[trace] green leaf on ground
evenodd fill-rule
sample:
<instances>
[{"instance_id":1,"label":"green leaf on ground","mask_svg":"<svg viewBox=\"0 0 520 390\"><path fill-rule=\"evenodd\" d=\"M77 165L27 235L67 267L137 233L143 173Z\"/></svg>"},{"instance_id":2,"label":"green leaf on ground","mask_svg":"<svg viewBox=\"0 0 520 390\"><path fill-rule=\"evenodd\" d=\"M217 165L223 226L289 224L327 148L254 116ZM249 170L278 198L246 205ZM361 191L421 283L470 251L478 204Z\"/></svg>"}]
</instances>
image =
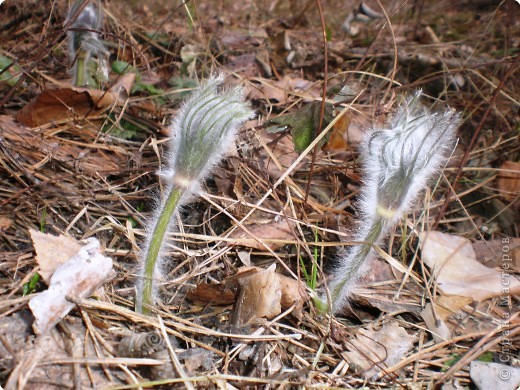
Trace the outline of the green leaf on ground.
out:
<instances>
[{"instance_id":1,"label":"green leaf on ground","mask_svg":"<svg viewBox=\"0 0 520 390\"><path fill-rule=\"evenodd\" d=\"M299 154L309 146L319 133L317 130L319 123L321 111L321 102L316 101L306 105L294 112L280 116L271 120L266 124L270 125L280 126L290 129L293 139L295 149ZM321 130L327 127L333 118L332 109L332 105L326 104ZM324 137L318 144L319 148L326 143L327 137Z\"/></svg>"}]
</instances>

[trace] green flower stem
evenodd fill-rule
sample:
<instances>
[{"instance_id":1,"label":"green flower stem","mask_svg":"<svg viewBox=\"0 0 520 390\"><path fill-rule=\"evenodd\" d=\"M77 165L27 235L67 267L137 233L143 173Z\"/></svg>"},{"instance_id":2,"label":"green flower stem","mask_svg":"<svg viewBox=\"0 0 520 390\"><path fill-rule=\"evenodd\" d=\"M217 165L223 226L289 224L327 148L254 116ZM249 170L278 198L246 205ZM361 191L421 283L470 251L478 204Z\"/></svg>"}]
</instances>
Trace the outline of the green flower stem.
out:
<instances>
[{"instance_id":1,"label":"green flower stem","mask_svg":"<svg viewBox=\"0 0 520 390\"><path fill-rule=\"evenodd\" d=\"M75 76L76 82L76 87L81 87L85 85L86 80L86 68L87 64L86 63L87 57L88 57L86 52L82 50L81 49L78 53L77 61L76 66L76 78Z\"/></svg>"},{"instance_id":2,"label":"green flower stem","mask_svg":"<svg viewBox=\"0 0 520 390\"><path fill-rule=\"evenodd\" d=\"M352 282L358 273L358 270L369 256L372 250L373 245L377 244L385 233L387 229L388 221L385 217L379 216L372 221L372 224L363 238L358 241L362 242L359 249L354 249L352 252L351 265L350 272L344 274L340 281L336 284L330 293L331 295L331 301L333 305L337 302L344 287Z\"/></svg>"},{"instance_id":3,"label":"green flower stem","mask_svg":"<svg viewBox=\"0 0 520 390\"><path fill-rule=\"evenodd\" d=\"M151 240L145 259L144 272L144 276L141 301L140 307L138 307L138 311L149 316L153 301L153 281L155 269L162 245L165 236L172 218L179 204L179 201L185 190L183 187L173 187L170 192L165 202L161 212L153 229Z\"/></svg>"}]
</instances>

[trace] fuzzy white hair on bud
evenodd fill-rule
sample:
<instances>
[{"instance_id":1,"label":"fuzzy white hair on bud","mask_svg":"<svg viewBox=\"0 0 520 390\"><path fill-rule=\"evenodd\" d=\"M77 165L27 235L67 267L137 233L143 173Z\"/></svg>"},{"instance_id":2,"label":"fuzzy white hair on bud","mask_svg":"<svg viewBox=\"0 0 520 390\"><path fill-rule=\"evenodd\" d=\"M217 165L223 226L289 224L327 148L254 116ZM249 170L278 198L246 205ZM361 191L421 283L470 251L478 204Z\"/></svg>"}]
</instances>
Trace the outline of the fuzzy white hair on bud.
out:
<instances>
[{"instance_id":1,"label":"fuzzy white hair on bud","mask_svg":"<svg viewBox=\"0 0 520 390\"><path fill-rule=\"evenodd\" d=\"M421 104L421 90L402 102L387 127L374 129L367 134L361 146L364 172L364 178L359 205L360 221L353 241L360 243L351 247L344 256L339 259L329 286L333 312L338 312L346 306L353 288L366 273L367 259L375 255L372 246L378 244L392 227L414 203L420 193L427 185L429 181L438 176L442 167L454 145L456 129L460 121L459 116L452 111L434 112Z\"/></svg>"},{"instance_id":2,"label":"fuzzy white hair on bud","mask_svg":"<svg viewBox=\"0 0 520 390\"><path fill-rule=\"evenodd\" d=\"M136 306L137 311L148 314L157 297L157 281L162 280L162 269L164 261L164 237L175 228L174 216L187 200L201 192L201 183L215 165L219 163L234 142L238 130L241 124L254 117L254 113L244 100L243 89L239 87L223 90L219 89L223 81L223 76L216 76L206 81L188 98L179 110L170 127L171 136L169 150L165 157L166 164L160 175L166 183L165 196L151 221L147 233L147 240L141 252L141 267L138 280Z\"/></svg>"},{"instance_id":3,"label":"fuzzy white hair on bud","mask_svg":"<svg viewBox=\"0 0 520 390\"><path fill-rule=\"evenodd\" d=\"M93 84L91 75L89 78L89 68L92 59L95 59L95 65L98 75L104 79L108 79L108 59L109 53L99 35L97 31L101 28L103 16L101 8L95 6L91 0L87 4L83 6L85 0L76 0L70 7L64 26L68 26L69 56L74 65L72 70L74 78L74 85L81 86Z\"/></svg>"}]
</instances>

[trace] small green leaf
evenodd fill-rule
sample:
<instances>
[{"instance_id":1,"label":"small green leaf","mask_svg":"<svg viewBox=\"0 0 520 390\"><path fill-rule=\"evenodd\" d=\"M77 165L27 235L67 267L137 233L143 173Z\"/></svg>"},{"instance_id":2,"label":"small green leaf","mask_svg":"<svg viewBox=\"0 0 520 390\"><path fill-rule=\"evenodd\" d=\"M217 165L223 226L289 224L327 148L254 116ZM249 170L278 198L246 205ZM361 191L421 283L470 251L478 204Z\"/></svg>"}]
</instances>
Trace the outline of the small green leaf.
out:
<instances>
[{"instance_id":1,"label":"small green leaf","mask_svg":"<svg viewBox=\"0 0 520 390\"><path fill-rule=\"evenodd\" d=\"M143 91L148 93L151 95L159 95L164 93L164 90L155 87L154 85L146 83L136 83L132 89L132 94L134 93Z\"/></svg>"},{"instance_id":2,"label":"small green leaf","mask_svg":"<svg viewBox=\"0 0 520 390\"><path fill-rule=\"evenodd\" d=\"M23 285L22 293L24 297L25 296L33 292L40 280L40 276L39 273L35 273L30 279L28 282Z\"/></svg>"},{"instance_id":3,"label":"small green leaf","mask_svg":"<svg viewBox=\"0 0 520 390\"><path fill-rule=\"evenodd\" d=\"M19 66L15 65L11 66L7 71L3 72L4 69L11 65L13 61L7 57L0 55L0 82L6 81L8 86L13 87L17 83L20 78L20 75L15 75L21 72Z\"/></svg>"},{"instance_id":4,"label":"small green leaf","mask_svg":"<svg viewBox=\"0 0 520 390\"><path fill-rule=\"evenodd\" d=\"M305 150L316 137L318 135L317 128L318 129L321 110L321 102L313 102L292 113L280 116L269 121L267 124L272 124L289 127L291 129L295 150L299 153ZM325 107L325 111L321 129L323 130L333 119L332 110L332 105L328 104ZM317 146L321 147L326 141L327 137L324 137Z\"/></svg>"},{"instance_id":5,"label":"small green leaf","mask_svg":"<svg viewBox=\"0 0 520 390\"><path fill-rule=\"evenodd\" d=\"M103 132L107 133L116 138L127 140L134 138L138 135L141 129L140 127L124 119L121 119L116 123L114 114L110 114L107 119L107 124L102 128Z\"/></svg>"},{"instance_id":6,"label":"small green leaf","mask_svg":"<svg viewBox=\"0 0 520 390\"><path fill-rule=\"evenodd\" d=\"M189 96L192 90L198 87L198 85L196 81L190 78L181 76L174 76L168 81L169 85L173 87L175 91L183 90L174 96L174 100L183 99Z\"/></svg>"},{"instance_id":7,"label":"small green leaf","mask_svg":"<svg viewBox=\"0 0 520 390\"><path fill-rule=\"evenodd\" d=\"M447 370L460 360L462 356L458 354L451 354L451 357L444 363L444 367L442 369L443 372L447 371Z\"/></svg>"},{"instance_id":8,"label":"small green leaf","mask_svg":"<svg viewBox=\"0 0 520 390\"><path fill-rule=\"evenodd\" d=\"M132 217L128 217L127 220L129 221L132 228L136 228L138 225L137 221Z\"/></svg>"},{"instance_id":9,"label":"small green leaf","mask_svg":"<svg viewBox=\"0 0 520 390\"><path fill-rule=\"evenodd\" d=\"M477 359L478 361L487 362L494 362L493 353L488 351L483 354Z\"/></svg>"},{"instance_id":10,"label":"small green leaf","mask_svg":"<svg viewBox=\"0 0 520 390\"><path fill-rule=\"evenodd\" d=\"M114 72L119 75L122 75L128 73L135 73L138 75L139 73L137 69L129 64L129 62L116 60L116 61L112 62L111 67Z\"/></svg>"},{"instance_id":11,"label":"small green leaf","mask_svg":"<svg viewBox=\"0 0 520 390\"><path fill-rule=\"evenodd\" d=\"M326 41L329 42L331 41L333 31L331 27L327 25L325 29L326 35Z\"/></svg>"}]
</instances>

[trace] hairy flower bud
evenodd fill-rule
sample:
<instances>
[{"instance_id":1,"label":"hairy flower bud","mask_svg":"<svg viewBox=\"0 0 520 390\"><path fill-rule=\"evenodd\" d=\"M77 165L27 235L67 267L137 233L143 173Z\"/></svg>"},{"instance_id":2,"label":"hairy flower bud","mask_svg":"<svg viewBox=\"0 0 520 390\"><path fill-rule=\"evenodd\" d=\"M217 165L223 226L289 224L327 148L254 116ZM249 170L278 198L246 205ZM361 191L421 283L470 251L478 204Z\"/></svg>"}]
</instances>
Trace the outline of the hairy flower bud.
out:
<instances>
[{"instance_id":1,"label":"hairy flower bud","mask_svg":"<svg viewBox=\"0 0 520 390\"><path fill-rule=\"evenodd\" d=\"M150 225L147 241L141 253L142 263L137 289L136 307L139 312L148 313L156 298L157 292L157 280L161 280L163 257L163 241L167 233L175 227L173 216L186 200L200 192L200 183L209 173L212 167L220 161L233 143L240 125L248 119L254 117L254 113L244 101L242 88L235 88L223 91L218 90L224 79L220 76L208 80L184 103L170 126L171 136L170 149L166 157L166 167L160 174L166 182L166 195Z\"/></svg>"},{"instance_id":2,"label":"hairy flower bud","mask_svg":"<svg viewBox=\"0 0 520 390\"><path fill-rule=\"evenodd\" d=\"M380 242L389 230L413 204L420 192L438 174L454 145L456 127L459 123L459 117L453 111L433 112L420 103L421 92L419 91L402 103L390 121L388 127L375 129L366 136L362 145L362 156L365 175L360 204L361 219L354 241L363 243L351 247L347 254L339 260L329 287L332 301L332 310L338 312L346 305L350 293L355 284L366 272L366 260L375 254L371 246Z\"/></svg>"}]
</instances>

